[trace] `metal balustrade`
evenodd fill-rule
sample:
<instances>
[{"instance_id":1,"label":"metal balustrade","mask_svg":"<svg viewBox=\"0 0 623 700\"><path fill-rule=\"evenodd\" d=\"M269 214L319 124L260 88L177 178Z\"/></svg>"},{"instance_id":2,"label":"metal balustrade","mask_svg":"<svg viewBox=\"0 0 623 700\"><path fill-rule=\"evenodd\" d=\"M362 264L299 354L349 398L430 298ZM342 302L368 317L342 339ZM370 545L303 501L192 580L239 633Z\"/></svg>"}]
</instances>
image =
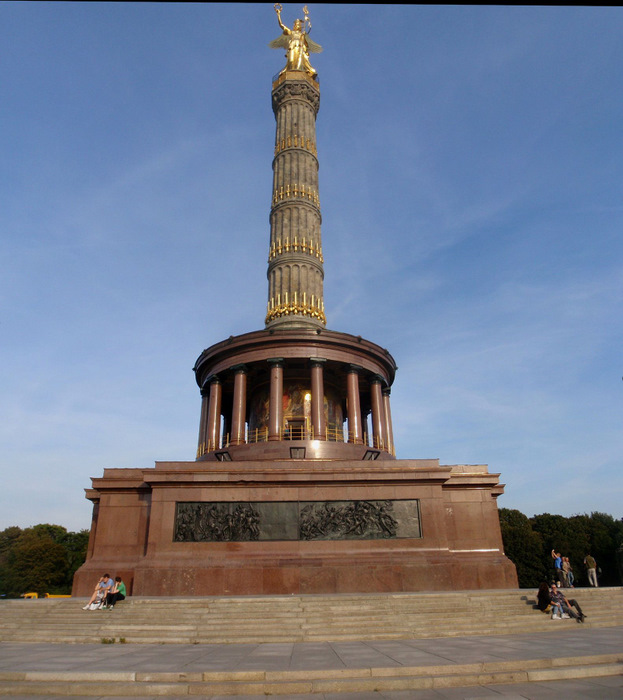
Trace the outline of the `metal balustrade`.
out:
<instances>
[{"instance_id":1,"label":"metal balustrade","mask_svg":"<svg viewBox=\"0 0 623 700\"><path fill-rule=\"evenodd\" d=\"M355 435L351 432L345 432L341 426L337 425L327 426L326 433L323 437L315 435L313 427L307 428L303 426L296 425L283 428L280 432L279 441L311 441L315 440L324 442L347 443L355 443ZM244 436L240 442L232 443L230 433L224 434L215 444L210 440L198 446L197 459L209 453L217 450L228 449L231 445L244 444L254 444L269 441L269 432L267 427L261 429L247 430ZM386 445L385 441L368 433L364 433L360 445L388 452L395 457L394 445Z\"/></svg>"}]
</instances>

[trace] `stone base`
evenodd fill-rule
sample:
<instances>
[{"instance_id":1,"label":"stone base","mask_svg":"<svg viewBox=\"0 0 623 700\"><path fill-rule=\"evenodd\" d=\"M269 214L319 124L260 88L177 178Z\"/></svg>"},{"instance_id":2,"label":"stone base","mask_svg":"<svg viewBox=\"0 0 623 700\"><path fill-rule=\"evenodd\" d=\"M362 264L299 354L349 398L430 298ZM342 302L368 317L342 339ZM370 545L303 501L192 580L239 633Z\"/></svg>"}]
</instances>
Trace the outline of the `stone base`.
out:
<instances>
[{"instance_id":1,"label":"stone base","mask_svg":"<svg viewBox=\"0 0 623 700\"><path fill-rule=\"evenodd\" d=\"M374 555L350 557L350 561L345 561L340 557L318 557L314 559L253 561L240 560L204 568L171 565L167 570L150 565L138 566L135 572L135 585L146 595L247 595L400 592L514 587L514 566L504 557L455 557L448 553L445 557L413 556L408 551L394 555Z\"/></svg>"},{"instance_id":2,"label":"stone base","mask_svg":"<svg viewBox=\"0 0 623 700\"><path fill-rule=\"evenodd\" d=\"M194 462L159 462L153 470L108 469L87 494L94 502L94 515L87 561L75 574L73 596L88 596L103 572L122 576L132 595L164 596L376 592L473 589L518 588L515 567L503 554L496 498L503 490L496 474L489 474L486 466L440 466L437 460L400 460L384 462L285 460L218 463ZM311 503L347 511L356 507L368 511L385 502L398 523L407 511L400 504L417 502L415 524L385 528L321 528L308 539L290 534L288 539L280 539L281 523L235 532L234 514L255 507L254 511L284 513ZM223 534L210 518L196 528L196 541L180 541L179 503L203 507L228 514L229 530Z\"/></svg>"}]
</instances>

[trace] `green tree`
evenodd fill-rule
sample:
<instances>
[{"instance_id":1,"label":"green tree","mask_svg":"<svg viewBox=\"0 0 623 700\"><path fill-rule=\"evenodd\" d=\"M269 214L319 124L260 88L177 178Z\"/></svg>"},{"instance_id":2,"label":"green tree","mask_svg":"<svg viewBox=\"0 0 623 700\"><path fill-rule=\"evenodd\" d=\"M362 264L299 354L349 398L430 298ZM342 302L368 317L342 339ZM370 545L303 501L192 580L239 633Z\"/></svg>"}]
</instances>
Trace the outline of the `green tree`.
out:
<instances>
[{"instance_id":1,"label":"green tree","mask_svg":"<svg viewBox=\"0 0 623 700\"><path fill-rule=\"evenodd\" d=\"M10 527L0 533L0 594L16 597L26 592L35 591L41 594L49 593L66 594L71 592L74 573L85 560L89 534L87 530L77 532L69 532L62 526L46 524L40 524L24 530L17 527Z\"/></svg>"},{"instance_id":2,"label":"green tree","mask_svg":"<svg viewBox=\"0 0 623 700\"><path fill-rule=\"evenodd\" d=\"M8 561L9 555L23 531L18 526L12 526L0 532L0 595L8 595L9 591L8 580L10 576L10 569Z\"/></svg>"},{"instance_id":3,"label":"green tree","mask_svg":"<svg viewBox=\"0 0 623 700\"><path fill-rule=\"evenodd\" d=\"M550 552L554 550L569 558L575 577L575 585L588 585L584 559L587 553L592 554L601 570L600 585L620 585L622 579L623 541L623 522L607 514L598 512L567 517L546 513L528 518L519 511L501 508L499 512L502 535L506 554L516 566L520 587L537 587L542 580L552 580L554 573L553 560Z\"/></svg>"},{"instance_id":4,"label":"green tree","mask_svg":"<svg viewBox=\"0 0 623 700\"><path fill-rule=\"evenodd\" d=\"M501 529L505 553L516 566L519 585L522 589L536 587L549 576L549 571L543 559L543 542L539 533L534 532L529 519L518 510L501 508L499 512Z\"/></svg>"},{"instance_id":5,"label":"green tree","mask_svg":"<svg viewBox=\"0 0 623 700\"><path fill-rule=\"evenodd\" d=\"M24 531L10 551L7 562L9 568L7 582L9 595L18 595L26 592L35 591L42 595L47 592L58 593L63 589L67 578L68 563L66 551L62 545L57 543L44 532L36 532L32 528Z\"/></svg>"},{"instance_id":6,"label":"green tree","mask_svg":"<svg viewBox=\"0 0 623 700\"><path fill-rule=\"evenodd\" d=\"M599 512L593 512L590 516L582 515L572 516L571 520L575 523L576 527L582 529L586 535L584 546L578 554L579 563L577 571L580 572L580 581L587 582L586 569L583 563L584 557L589 553L597 560L598 568L601 572L599 577L600 585L619 585L621 581L620 571L617 556L617 552L623 544L623 523L607 514Z\"/></svg>"},{"instance_id":7,"label":"green tree","mask_svg":"<svg viewBox=\"0 0 623 700\"><path fill-rule=\"evenodd\" d=\"M68 560L68 567L66 584L70 593L74 575L76 571L85 561L89 538L89 530L84 529L77 532L67 532L61 543L64 547L66 551Z\"/></svg>"},{"instance_id":8,"label":"green tree","mask_svg":"<svg viewBox=\"0 0 623 700\"><path fill-rule=\"evenodd\" d=\"M543 542L543 549L541 555L545 561L548 561L548 575L551 580L554 574L553 560L551 556L552 549L569 558L576 581L576 585L581 583L583 572L583 561L589 541L589 536L582 517L587 516L574 516L570 518L559 515L546 514L536 515L530 519L533 529L541 535Z\"/></svg>"}]
</instances>

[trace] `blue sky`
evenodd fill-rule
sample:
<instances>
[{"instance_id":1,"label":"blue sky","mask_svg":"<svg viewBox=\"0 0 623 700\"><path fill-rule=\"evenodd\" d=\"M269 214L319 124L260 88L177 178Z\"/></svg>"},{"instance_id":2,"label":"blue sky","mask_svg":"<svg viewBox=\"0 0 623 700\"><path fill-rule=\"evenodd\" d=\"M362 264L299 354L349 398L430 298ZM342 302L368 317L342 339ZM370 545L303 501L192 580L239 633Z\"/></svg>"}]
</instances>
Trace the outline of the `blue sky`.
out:
<instances>
[{"instance_id":1,"label":"blue sky","mask_svg":"<svg viewBox=\"0 0 623 700\"><path fill-rule=\"evenodd\" d=\"M508 486L498 505L531 514L601 512L623 517L622 345L623 315L623 185L622 8L359 5L311 4L312 37L326 49L312 60L321 80L321 107L317 122L328 328L364 336L391 351L399 367L391 396L398 458L439 458L443 464L484 463ZM0 285L0 432L3 488L0 493L0 528L51 521L73 529L89 527L91 508L82 491L106 467L151 467L156 460L194 460L201 402L191 369L200 351L223 338L264 327L274 124L270 100L271 79L284 65L283 53L266 47L280 33L272 4L1 3L0 8L0 60L2 64L0 230L3 267ZM285 3L283 17L288 26L302 13L299 5Z\"/></svg>"}]
</instances>

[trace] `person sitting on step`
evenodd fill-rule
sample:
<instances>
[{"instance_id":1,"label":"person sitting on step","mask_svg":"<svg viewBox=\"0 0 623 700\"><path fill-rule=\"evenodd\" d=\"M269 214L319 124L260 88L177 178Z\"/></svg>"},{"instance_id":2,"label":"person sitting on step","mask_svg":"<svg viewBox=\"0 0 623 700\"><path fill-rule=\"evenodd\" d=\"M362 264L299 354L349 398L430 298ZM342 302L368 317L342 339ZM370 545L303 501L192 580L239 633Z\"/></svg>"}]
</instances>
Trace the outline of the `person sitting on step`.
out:
<instances>
[{"instance_id":1,"label":"person sitting on step","mask_svg":"<svg viewBox=\"0 0 623 700\"><path fill-rule=\"evenodd\" d=\"M551 608L550 591L549 585L545 581L540 584L537 594L537 608L541 611L546 613L550 612Z\"/></svg>"},{"instance_id":2,"label":"person sitting on step","mask_svg":"<svg viewBox=\"0 0 623 700\"><path fill-rule=\"evenodd\" d=\"M95 603L101 604L106 594L113 586L113 582L108 573L101 576L96 585L92 595L89 601L83 608L84 610L95 609L90 607Z\"/></svg>"},{"instance_id":3,"label":"person sitting on step","mask_svg":"<svg viewBox=\"0 0 623 700\"><path fill-rule=\"evenodd\" d=\"M126 587L120 576L115 576L115 582L112 589L107 594L103 601L102 608L105 609L112 609L117 601L125 600L126 594Z\"/></svg>"},{"instance_id":4,"label":"person sitting on step","mask_svg":"<svg viewBox=\"0 0 623 700\"><path fill-rule=\"evenodd\" d=\"M550 597L552 606L557 606L561 610L560 618L566 617L575 619L578 623L583 622L586 616L575 599L569 600L564 595L554 583L551 589L551 595ZM552 619L558 619L553 614Z\"/></svg>"}]
</instances>

